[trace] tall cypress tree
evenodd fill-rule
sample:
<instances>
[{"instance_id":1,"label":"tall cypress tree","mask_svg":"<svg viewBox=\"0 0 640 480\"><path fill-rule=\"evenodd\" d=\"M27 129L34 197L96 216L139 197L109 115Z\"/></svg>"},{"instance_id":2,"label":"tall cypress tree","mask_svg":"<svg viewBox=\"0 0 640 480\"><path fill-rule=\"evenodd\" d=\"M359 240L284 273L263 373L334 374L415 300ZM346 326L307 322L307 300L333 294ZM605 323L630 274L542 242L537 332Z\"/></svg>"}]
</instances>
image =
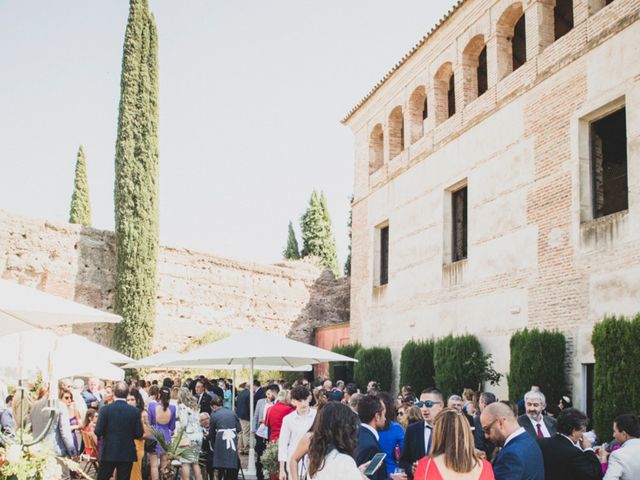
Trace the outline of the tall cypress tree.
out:
<instances>
[{"instance_id":1,"label":"tall cypress tree","mask_svg":"<svg viewBox=\"0 0 640 480\"><path fill-rule=\"evenodd\" d=\"M345 276L351 276L351 271L352 237L352 207L354 196L352 195L350 199L350 204L348 224L348 235L349 239L348 250L348 254L347 258L345 262L344 271Z\"/></svg>"},{"instance_id":2,"label":"tall cypress tree","mask_svg":"<svg viewBox=\"0 0 640 480\"><path fill-rule=\"evenodd\" d=\"M79 224L87 227L91 227L91 210L90 205L87 174L85 157L82 144L78 150L75 170L74 189L72 196L69 223Z\"/></svg>"},{"instance_id":3,"label":"tall cypress tree","mask_svg":"<svg viewBox=\"0 0 640 480\"><path fill-rule=\"evenodd\" d=\"M293 227L292 223L293 222L289 221L288 230L288 237L287 244L283 252L284 259L291 259L296 260L300 258L300 256L298 244Z\"/></svg>"},{"instance_id":4,"label":"tall cypress tree","mask_svg":"<svg viewBox=\"0 0 640 480\"><path fill-rule=\"evenodd\" d=\"M121 79L121 94L119 110L115 165L115 224L117 259L115 306L116 312L123 316L123 321L117 325L114 337L114 345L122 352L137 359L150 353L155 317L156 275L159 238L158 183L158 89L157 34L154 17L149 11L147 0L130 0L130 8L124 43Z\"/></svg>"},{"instance_id":5,"label":"tall cypress tree","mask_svg":"<svg viewBox=\"0 0 640 480\"><path fill-rule=\"evenodd\" d=\"M338 273L337 260L334 241L331 232L330 219L324 193L320 197L314 189L311 195L308 207L301 220L301 225L303 241L302 257L311 256L316 256L320 258L325 266L331 270L336 276Z\"/></svg>"}]
</instances>

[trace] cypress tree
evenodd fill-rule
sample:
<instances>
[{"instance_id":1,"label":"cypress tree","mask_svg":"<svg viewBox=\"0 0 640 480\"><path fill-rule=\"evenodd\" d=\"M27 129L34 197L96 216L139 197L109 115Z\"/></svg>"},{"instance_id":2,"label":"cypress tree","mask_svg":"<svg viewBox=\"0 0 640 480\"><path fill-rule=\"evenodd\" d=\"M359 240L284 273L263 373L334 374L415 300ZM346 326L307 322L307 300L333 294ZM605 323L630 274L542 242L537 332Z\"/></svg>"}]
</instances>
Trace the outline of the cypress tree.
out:
<instances>
[{"instance_id":1,"label":"cypress tree","mask_svg":"<svg viewBox=\"0 0 640 480\"><path fill-rule=\"evenodd\" d=\"M301 220L301 227L303 240L302 257L311 256L315 256L319 257L324 265L336 275L338 273L335 243L331 234L330 219L324 193L320 197L314 189L311 195L308 207Z\"/></svg>"},{"instance_id":2,"label":"cypress tree","mask_svg":"<svg viewBox=\"0 0 640 480\"><path fill-rule=\"evenodd\" d=\"M344 268L344 272L345 276L351 276L351 264L352 242L352 208L349 209L348 230L349 243L348 246L348 253L347 258L345 262ZM350 206L353 202L354 196L352 194L350 201Z\"/></svg>"},{"instance_id":3,"label":"cypress tree","mask_svg":"<svg viewBox=\"0 0 640 480\"><path fill-rule=\"evenodd\" d=\"M115 190L116 276L115 305L116 312L123 316L123 321L117 325L114 337L114 345L122 352L134 358L139 358L149 353L154 330L157 258L159 242L158 179L158 89L157 36L155 21L149 10L147 0L130 0L130 8L124 42L115 165Z\"/></svg>"},{"instance_id":4,"label":"cypress tree","mask_svg":"<svg viewBox=\"0 0 640 480\"><path fill-rule=\"evenodd\" d=\"M87 227L91 227L91 211L89 197L88 182L85 157L82 144L78 150L75 170L74 189L72 196L69 223L79 224Z\"/></svg>"},{"instance_id":5,"label":"cypress tree","mask_svg":"<svg viewBox=\"0 0 640 480\"><path fill-rule=\"evenodd\" d=\"M335 276L339 276L339 271L335 239L332 233L331 220L325 195L321 192L320 202L322 209L324 225L324 252L322 257L326 266L333 272Z\"/></svg>"},{"instance_id":6,"label":"cypress tree","mask_svg":"<svg viewBox=\"0 0 640 480\"><path fill-rule=\"evenodd\" d=\"M293 222L289 221L288 230L288 237L287 244L283 252L284 259L290 259L295 260L300 259L300 256L298 244L293 227L292 223Z\"/></svg>"}]
</instances>

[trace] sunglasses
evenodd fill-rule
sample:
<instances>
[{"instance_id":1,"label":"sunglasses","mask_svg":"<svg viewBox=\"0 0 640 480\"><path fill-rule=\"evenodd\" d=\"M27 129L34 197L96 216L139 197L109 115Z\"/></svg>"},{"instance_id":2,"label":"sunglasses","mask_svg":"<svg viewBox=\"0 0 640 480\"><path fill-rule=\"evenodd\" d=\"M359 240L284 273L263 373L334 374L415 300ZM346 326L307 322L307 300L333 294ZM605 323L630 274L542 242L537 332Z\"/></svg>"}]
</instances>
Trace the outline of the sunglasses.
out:
<instances>
[{"instance_id":1,"label":"sunglasses","mask_svg":"<svg viewBox=\"0 0 640 480\"><path fill-rule=\"evenodd\" d=\"M430 408L437 404L441 404L443 402L435 401L436 402L429 400L424 402L420 401L415 402L415 406L419 407L420 408L425 407Z\"/></svg>"},{"instance_id":2,"label":"sunglasses","mask_svg":"<svg viewBox=\"0 0 640 480\"><path fill-rule=\"evenodd\" d=\"M66 400L70 400L73 398L69 396L63 396L63 399Z\"/></svg>"}]
</instances>

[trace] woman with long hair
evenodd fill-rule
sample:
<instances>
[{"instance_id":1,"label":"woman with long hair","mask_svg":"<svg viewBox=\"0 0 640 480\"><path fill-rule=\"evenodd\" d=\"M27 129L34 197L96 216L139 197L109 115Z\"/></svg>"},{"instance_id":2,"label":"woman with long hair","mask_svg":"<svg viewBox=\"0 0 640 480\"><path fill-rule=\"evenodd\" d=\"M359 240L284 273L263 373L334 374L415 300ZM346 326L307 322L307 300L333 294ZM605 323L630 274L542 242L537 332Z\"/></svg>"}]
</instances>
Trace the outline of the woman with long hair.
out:
<instances>
[{"instance_id":1,"label":"woman with long hair","mask_svg":"<svg viewBox=\"0 0 640 480\"><path fill-rule=\"evenodd\" d=\"M98 457L97 445L99 440L98 439L94 432L97 420L97 410L92 408L88 408L86 412L84 420L82 424L82 430L83 434L88 435L93 441L93 445L87 445L85 442L84 449L84 453L92 457Z\"/></svg>"},{"instance_id":2,"label":"woman with long hair","mask_svg":"<svg viewBox=\"0 0 640 480\"><path fill-rule=\"evenodd\" d=\"M77 452L79 450L80 443L79 434L79 430L81 429L82 419L74 401L73 392L69 389L64 388L59 391L59 398L65 405L68 411L69 420L74 446Z\"/></svg>"},{"instance_id":3,"label":"woman with long hair","mask_svg":"<svg viewBox=\"0 0 640 480\"><path fill-rule=\"evenodd\" d=\"M477 454L474 445L474 439L469 423L463 413L454 408L446 408L437 415L434 422L432 446L430 454L419 461L414 476L414 480L443 480L443 478L454 478L458 480L495 480L491 464Z\"/></svg>"},{"instance_id":4,"label":"woman with long hair","mask_svg":"<svg viewBox=\"0 0 640 480\"><path fill-rule=\"evenodd\" d=\"M175 429L176 417L176 406L170 404L171 391L169 387L163 387L159 389L158 400L149 402L148 407L149 422L150 426L156 429L156 431L162 435L166 443L170 443L172 434ZM166 454L158 441L154 450L149 452L149 460L151 472L151 480L159 480L159 468L165 470L168 459Z\"/></svg>"},{"instance_id":5,"label":"woman with long hair","mask_svg":"<svg viewBox=\"0 0 640 480\"><path fill-rule=\"evenodd\" d=\"M312 434L313 438L309 446L309 463L308 472L311 480L361 480L366 478L357 466L352 456L355 449L357 437L358 419L349 407L338 402L329 402L319 411L315 420Z\"/></svg>"},{"instance_id":6,"label":"woman with long hair","mask_svg":"<svg viewBox=\"0 0 640 480\"><path fill-rule=\"evenodd\" d=\"M130 480L142 480L142 462L144 455L144 446L145 440L153 437L150 431L148 419L148 415L144 408L144 401L138 389L134 388L131 388L127 396L126 400L129 405L138 408L141 412L141 421L143 428L143 438L138 439L134 439L137 455L137 460L133 463L130 476Z\"/></svg>"},{"instance_id":7,"label":"woman with long hair","mask_svg":"<svg viewBox=\"0 0 640 480\"><path fill-rule=\"evenodd\" d=\"M183 387L178 391L177 398L177 414L180 426L184 431L183 442L188 442L190 447L196 447L200 449L203 438L203 431L199 421L199 416L200 410L196 399L188 388ZM202 480L202 472L197 463L190 463L181 457L181 473L182 479L189 479L192 470L195 480Z\"/></svg>"}]
</instances>

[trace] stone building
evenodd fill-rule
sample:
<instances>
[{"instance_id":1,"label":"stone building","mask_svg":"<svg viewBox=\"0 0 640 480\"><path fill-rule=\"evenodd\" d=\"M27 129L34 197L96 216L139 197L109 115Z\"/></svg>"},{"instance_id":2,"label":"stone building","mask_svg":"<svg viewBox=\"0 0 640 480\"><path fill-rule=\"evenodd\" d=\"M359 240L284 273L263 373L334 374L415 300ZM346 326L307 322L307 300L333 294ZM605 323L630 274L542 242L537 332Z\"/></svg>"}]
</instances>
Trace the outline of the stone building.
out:
<instances>
[{"instance_id":1,"label":"stone building","mask_svg":"<svg viewBox=\"0 0 640 480\"><path fill-rule=\"evenodd\" d=\"M593 325L607 314L636 314L640 309L640 12L639 0L461 0L343 119L355 136L351 312L351 337L367 345L389 345L397 358L406 340L467 333L477 334L485 350L493 354L497 371L508 373L510 334L524 327L562 330L568 338L569 358L568 373L577 405L585 409L590 393L594 359L590 339ZM506 397L507 388L504 380L496 393Z\"/></svg>"}]
</instances>

